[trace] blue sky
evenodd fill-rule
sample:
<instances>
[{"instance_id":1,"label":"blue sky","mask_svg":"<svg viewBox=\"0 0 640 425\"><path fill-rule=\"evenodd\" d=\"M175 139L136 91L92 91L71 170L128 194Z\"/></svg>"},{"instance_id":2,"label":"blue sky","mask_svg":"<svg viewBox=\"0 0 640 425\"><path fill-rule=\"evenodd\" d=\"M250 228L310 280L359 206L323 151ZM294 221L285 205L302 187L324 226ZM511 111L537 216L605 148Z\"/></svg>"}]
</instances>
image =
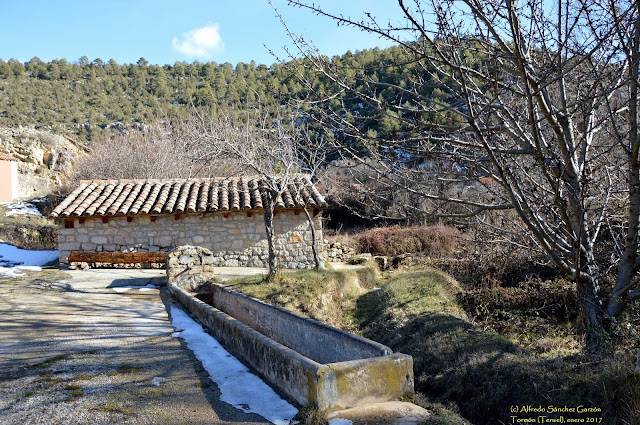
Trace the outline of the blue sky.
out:
<instances>
[{"instance_id":1,"label":"blue sky","mask_svg":"<svg viewBox=\"0 0 640 425\"><path fill-rule=\"evenodd\" d=\"M113 58L119 63L135 63L142 56L151 63L162 64L193 60L237 63L254 61L271 65L276 60L268 51L265 45L279 56L285 56L283 46L292 44L274 11L266 0L179 0L76 0L60 1L42 0L20 1L0 0L3 18L0 27L0 58L6 60L13 58L25 62L36 56L45 61L63 58L73 62L85 54L90 60L100 58L106 61ZM390 46L389 42L351 28L339 27L333 21L287 5L286 0L272 0L293 31L312 39L321 52L329 56L366 48ZM365 18L364 11L382 17L381 22L401 22L397 5L391 0L319 0L327 10L356 18Z\"/></svg>"}]
</instances>

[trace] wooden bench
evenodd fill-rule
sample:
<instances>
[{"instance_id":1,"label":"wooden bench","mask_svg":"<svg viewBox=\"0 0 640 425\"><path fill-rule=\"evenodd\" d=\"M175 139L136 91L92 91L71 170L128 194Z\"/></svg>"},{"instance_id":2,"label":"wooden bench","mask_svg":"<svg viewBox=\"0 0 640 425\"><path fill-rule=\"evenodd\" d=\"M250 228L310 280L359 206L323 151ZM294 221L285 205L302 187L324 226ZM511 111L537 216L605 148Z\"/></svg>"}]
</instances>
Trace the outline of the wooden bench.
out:
<instances>
[{"instance_id":1,"label":"wooden bench","mask_svg":"<svg viewBox=\"0 0 640 425\"><path fill-rule=\"evenodd\" d=\"M68 258L69 262L101 263L122 264L151 263L165 263L167 256L167 251L149 252L102 252L80 251L72 251Z\"/></svg>"}]
</instances>

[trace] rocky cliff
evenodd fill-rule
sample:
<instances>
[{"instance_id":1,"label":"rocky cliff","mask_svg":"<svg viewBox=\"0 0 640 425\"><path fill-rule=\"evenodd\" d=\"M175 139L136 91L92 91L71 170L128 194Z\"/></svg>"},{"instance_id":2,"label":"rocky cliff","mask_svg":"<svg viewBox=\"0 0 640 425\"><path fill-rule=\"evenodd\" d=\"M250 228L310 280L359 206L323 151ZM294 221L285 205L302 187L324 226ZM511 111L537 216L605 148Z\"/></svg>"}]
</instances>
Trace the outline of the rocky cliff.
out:
<instances>
[{"instance_id":1,"label":"rocky cliff","mask_svg":"<svg viewBox=\"0 0 640 425\"><path fill-rule=\"evenodd\" d=\"M0 128L0 151L8 154L19 161L18 172L18 180L19 198L28 199L45 195L64 183L71 174L78 157L88 152L86 147L68 137L55 134L48 131L38 130L32 127L16 127L8 128Z\"/></svg>"}]
</instances>

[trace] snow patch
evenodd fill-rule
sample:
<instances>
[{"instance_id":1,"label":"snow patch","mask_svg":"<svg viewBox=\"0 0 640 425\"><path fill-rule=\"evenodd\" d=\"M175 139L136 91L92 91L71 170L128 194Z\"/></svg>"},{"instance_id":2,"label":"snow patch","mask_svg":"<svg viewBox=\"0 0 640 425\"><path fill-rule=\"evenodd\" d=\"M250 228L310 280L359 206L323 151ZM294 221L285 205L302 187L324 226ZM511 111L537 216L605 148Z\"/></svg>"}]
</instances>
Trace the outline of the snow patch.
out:
<instances>
[{"instance_id":1,"label":"snow patch","mask_svg":"<svg viewBox=\"0 0 640 425\"><path fill-rule=\"evenodd\" d=\"M297 413L297 409L281 398L266 384L259 378L251 373L246 367L224 349L218 341L204 331L202 327L192 319L181 309L175 306L171 306L171 316L172 324L176 331L181 333L177 336L182 338L200 361L211 378L218 386L221 392L221 400L237 408L249 413L255 413L277 425L288 425Z\"/></svg>"},{"instance_id":2,"label":"snow patch","mask_svg":"<svg viewBox=\"0 0 640 425\"><path fill-rule=\"evenodd\" d=\"M353 423L351 420L339 418L337 418L329 420L328 425L352 425Z\"/></svg>"},{"instance_id":3,"label":"snow patch","mask_svg":"<svg viewBox=\"0 0 640 425\"><path fill-rule=\"evenodd\" d=\"M42 215L38 210L34 204L25 202L19 202L9 203L3 202L2 204L6 206L7 210L5 216L27 215L31 215L38 216L42 217Z\"/></svg>"},{"instance_id":4,"label":"snow patch","mask_svg":"<svg viewBox=\"0 0 640 425\"><path fill-rule=\"evenodd\" d=\"M19 277L25 274L20 272L38 272L42 270L41 267L35 266L17 266L13 267L0 267L0 277L11 278Z\"/></svg>"},{"instance_id":5,"label":"snow patch","mask_svg":"<svg viewBox=\"0 0 640 425\"><path fill-rule=\"evenodd\" d=\"M152 284L148 284L144 286L126 286L112 287L113 290L118 293L122 293L131 290L148 291L152 290L157 289L157 286Z\"/></svg>"},{"instance_id":6,"label":"snow patch","mask_svg":"<svg viewBox=\"0 0 640 425\"><path fill-rule=\"evenodd\" d=\"M161 383L167 379L163 377L153 377L152 380L152 386L160 386Z\"/></svg>"},{"instance_id":7,"label":"snow patch","mask_svg":"<svg viewBox=\"0 0 640 425\"><path fill-rule=\"evenodd\" d=\"M41 267L58 259L59 255L58 250L26 250L18 248L10 244L4 243L0 243L0 277L4 277L8 278L22 276L26 272L36 272L41 271Z\"/></svg>"}]
</instances>

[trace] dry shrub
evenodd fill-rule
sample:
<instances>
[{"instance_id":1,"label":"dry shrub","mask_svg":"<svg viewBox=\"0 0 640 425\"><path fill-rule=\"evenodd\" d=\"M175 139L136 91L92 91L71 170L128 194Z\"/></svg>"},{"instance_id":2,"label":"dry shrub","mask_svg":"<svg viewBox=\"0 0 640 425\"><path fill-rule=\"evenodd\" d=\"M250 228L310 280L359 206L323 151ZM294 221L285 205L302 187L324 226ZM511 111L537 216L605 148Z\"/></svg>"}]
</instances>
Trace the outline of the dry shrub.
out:
<instances>
[{"instance_id":1,"label":"dry shrub","mask_svg":"<svg viewBox=\"0 0 640 425\"><path fill-rule=\"evenodd\" d=\"M539 279L530 279L515 287L481 287L471 288L460 293L459 300L466 311L475 314L476 318L505 315L511 317L515 316L541 318L556 323L563 323L576 321L579 317L579 303L572 283L560 278L553 280L543 281Z\"/></svg>"},{"instance_id":2,"label":"dry shrub","mask_svg":"<svg viewBox=\"0 0 640 425\"><path fill-rule=\"evenodd\" d=\"M540 353L559 354L576 353L582 343L579 328L579 303L572 283L560 278L544 281L538 278L531 278L517 286L506 287L496 286L483 286L465 289L458 294L458 301L475 323L518 342L522 346Z\"/></svg>"},{"instance_id":3,"label":"dry shrub","mask_svg":"<svg viewBox=\"0 0 640 425\"><path fill-rule=\"evenodd\" d=\"M505 287L518 286L531 279L539 279L544 281L562 276L559 270L549 263L548 259L532 247L528 249L515 247L508 244L490 243L469 243L465 245L465 249L458 255L446 258L438 258L431 261L432 265L450 274L464 287L469 288L501 286Z\"/></svg>"},{"instance_id":4,"label":"dry shrub","mask_svg":"<svg viewBox=\"0 0 640 425\"><path fill-rule=\"evenodd\" d=\"M455 228L439 225L435 226L413 226L407 227L395 226L370 229L356 236L359 252L369 252L374 255L395 256L406 253L414 253L427 255L452 254L462 245L462 234Z\"/></svg>"},{"instance_id":5,"label":"dry shrub","mask_svg":"<svg viewBox=\"0 0 640 425\"><path fill-rule=\"evenodd\" d=\"M165 118L151 124L138 131L133 130L123 134L102 134L91 142L89 155L80 158L76 167L75 179L138 179L208 177L216 175L235 175L246 170L246 165L227 157L223 158L214 154L214 149L207 142L197 128L189 126L188 121L172 120Z\"/></svg>"},{"instance_id":6,"label":"dry shrub","mask_svg":"<svg viewBox=\"0 0 640 425\"><path fill-rule=\"evenodd\" d=\"M193 164L188 155L186 142L175 137L159 125L154 125L143 131L133 131L127 134L103 135L94 140L90 146L92 152L79 160L76 169L77 179L103 179L180 178L189 177L193 169Z\"/></svg>"},{"instance_id":7,"label":"dry shrub","mask_svg":"<svg viewBox=\"0 0 640 425\"><path fill-rule=\"evenodd\" d=\"M430 269L411 269L392 275L379 291L372 291L358 298L355 315L365 336L388 346L395 351L413 356L416 391L425 395L430 402L440 403L458 412L473 424L488 425L511 423L511 406L588 406L602 409L601 413L587 415L547 414L548 420L560 418L596 418L591 422L610 425L640 423L640 374L634 372L628 359L625 363L608 356L592 356L568 349L544 356L538 354L535 340L547 338L543 343L552 344L562 340L574 344L575 338L535 334L530 349L523 349L516 343L495 332L486 332L471 323L462 308L468 302L475 305L483 301L485 314L511 313L516 326L522 326L521 332L531 333L538 330L531 327L552 320L546 315L555 316L558 321L571 320L577 316L576 299L570 283L560 280L544 283L546 288L536 289L536 281L520 288L480 288L462 297L443 273ZM539 413L523 413L518 417L536 420ZM525 316L541 318L526 326ZM561 327L556 326L548 331L561 332Z\"/></svg>"},{"instance_id":8,"label":"dry shrub","mask_svg":"<svg viewBox=\"0 0 640 425\"><path fill-rule=\"evenodd\" d=\"M337 243L343 246L347 246L356 249L357 244L355 236L359 233L356 232L348 233L341 232L333 229L328 229L324 228L324 222L323 224L323 236L328 240L329 244L335 244Z\"/></svg>"},{"instance_id":9,"label":"dry shrub","mask_svg":"<svg viewBox=\"0 0 640 425\"><path fill-rule=\"evenodd\" d=\"M64 184L56 186L48 195L42 198L32 201L43 216L48 217L55 208L59 204L76 188L76 182L65 182Z\"/></svg>"}]
</instances>

